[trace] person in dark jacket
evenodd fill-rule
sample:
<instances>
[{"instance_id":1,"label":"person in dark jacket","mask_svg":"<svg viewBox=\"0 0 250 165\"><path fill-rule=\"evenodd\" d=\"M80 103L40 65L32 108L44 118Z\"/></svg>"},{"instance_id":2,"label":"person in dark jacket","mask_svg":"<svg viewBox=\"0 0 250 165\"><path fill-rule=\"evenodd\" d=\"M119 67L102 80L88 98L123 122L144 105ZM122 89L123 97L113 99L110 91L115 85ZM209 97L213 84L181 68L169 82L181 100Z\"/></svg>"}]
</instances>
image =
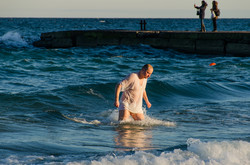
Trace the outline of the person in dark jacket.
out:
<instances>
[{"instance_id":1,"label":"person in dark jacket","mask_svg":"<svg viewBox=\"0 0 250 165\"><path fill-rule=\"evenodd\" d=\"M214 0L212 3L212 9L210 9L212 13L213 11L214 16L212 17L213 23L213 32L216 32L217 30L217 22L216 21L218 18L219 13L218 15L219 11L218 6L218 2Z\"/></svg>"},{"instance_id":2,"label":"person in dark jacket","mask_svg":"<svg viewBox=\"0 0 250 165\"><path fill-rule=\"evenodd\" d=\"M202 2L202 5L200 7L195 5L193 6L197 9L200 9L199 16L199 17L201 21L201 31L204 32L206 31L204 23L205 14L205 10L207 6L207 2L206 4L205 0L202 0L201 4Z\"/></svg>"}]
</instances>

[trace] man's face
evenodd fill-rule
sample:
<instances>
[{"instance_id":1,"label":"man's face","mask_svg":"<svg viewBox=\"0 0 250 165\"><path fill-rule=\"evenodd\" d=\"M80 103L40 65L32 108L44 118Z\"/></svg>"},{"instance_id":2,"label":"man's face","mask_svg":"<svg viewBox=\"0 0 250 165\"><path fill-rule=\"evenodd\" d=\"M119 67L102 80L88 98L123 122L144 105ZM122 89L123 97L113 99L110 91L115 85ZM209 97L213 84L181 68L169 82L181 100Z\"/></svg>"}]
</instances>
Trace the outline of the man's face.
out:
<instances>
[{"instance_id":1,"label":"man's face","mask_svg":"<svg viewBox=\"0 0 250 165\"><path fill-rule=\"evenodd\" d=\"M144 78L146 78L146 79L150 77L153 72L153 69L151 68L146 69L148 70L144 70Z\"/></svg>"}]
</instances>

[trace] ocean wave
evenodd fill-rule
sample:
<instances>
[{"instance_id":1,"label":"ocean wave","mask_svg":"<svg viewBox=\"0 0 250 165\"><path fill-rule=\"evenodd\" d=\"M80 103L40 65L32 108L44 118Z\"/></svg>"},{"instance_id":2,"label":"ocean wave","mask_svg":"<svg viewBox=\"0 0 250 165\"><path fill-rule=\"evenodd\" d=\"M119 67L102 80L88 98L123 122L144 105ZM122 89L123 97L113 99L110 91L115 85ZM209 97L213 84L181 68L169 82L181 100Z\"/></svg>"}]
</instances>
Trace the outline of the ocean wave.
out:
<instances>
[{"instance_id":1,"label":"ocean wave","mask_svg":"<svg viewBox=\"0 0 250 165\"><path fill-rule=\"evenodd\" d=\"M28 47L29 45L21 35L17 32L13 31L10 31L8 32L2 36L0 38L0 43L2 43L7 46L12 47L18 47L16 48L24 47Z\"/></svg>"},{"instance_id":2,"label":"ocean wave","mask_svg":"<svg viewBox=\"0 0 250 165\"><path fill-rule=\"evenodd\" d=\"M139 151L132 155L120 156L113 156L107 155L109 156L102 157L98 160L77 162L71 162L67 164L78 164L76 163L94 165L98 164L103 165L122 164L139 165L137 164L150 165L174 165L172 164L181 165L188 165L201 164L208 165L212 164L221 165L248 165L250 162L249 153L250 155L250 143L243 141L228 141L216 142L218 141L210 142L202 142L199 140L190 139L187 141L188 145L187 151L179 149L175 149L174 151L170 152L163 152L158 156L153 153Z\"/></svg>"},{"instance_id":3,"label":"ocean wave","mask_svg":"<svg viewBox=\"0 0 250 165\"><path fill-rule=\"evenodd\" d=\"M200 82L180 83L176 82L176 83L164 81L153 80L149 80L147 87L147 93L150 98L151 102L158 102L162 100L166 100L164 102L172 99L176 100L178 98L181 100L189 98L195 99L214 100L221 100L229 98L238 98L236 99L244 98L244 99L249 97L249 83L245 82L246 83L234 83L212 82ZM93 83L89 83L80 85L71 85L61 88L53 90L53 92L64 94L78 95L79 97L90 96L93 98L100 99L104 101L109 101L113 102L113 98L116 82L111 83L107 82L98 82Z\"/></svg>"},{"instance_id":4,"label":"ocean wave","mask_svg":"<svg viewBox=\"0 0 250 165\"><path fill-rule=\"evenodd\" d=\"M168 99L171 99L171 97L184 97L188 98L207 99L224 99L228 97L238 97L236 98L243 97L249 97L248 93L250 88L249 89L249 85L247 82L243 83L234 83L212 82L206 82L202 81L194 82L184 82L186 83L175 82L175 83L171 82L154 80L150 82L147 88L149 91L148 93L152 92L152 95L156 97L168 97Z\"/></svg>"},{"instance_id":5,"label":"ocean wave","mask_svg":"<svg viewBox=\"0 0 250 165\"><path fill-rule=\"evenodd\" d=\"M248 165L250 162L249 153L250 155L250 143L245 141L220 141L202 142L198 139L188 139L187 142L188 145L187 150L181 149L175 149L172 151L166 151L158 153L157 151L146 152L144 151L136 151L133 153L127 153L115 152L109 153L105 156L94 157L86 158L83 156L78 154L72 155L60 155L56 156L52 155L45 156L39 155L33 155L25 156L21 155L17 156L15 155L11 155L5 158L0 160L0 163L7 164L42 164L51 163L56 164L79 165L114 165L118 164L143 165L193 165L202 165Z\"/></svg>"}]
</instances>

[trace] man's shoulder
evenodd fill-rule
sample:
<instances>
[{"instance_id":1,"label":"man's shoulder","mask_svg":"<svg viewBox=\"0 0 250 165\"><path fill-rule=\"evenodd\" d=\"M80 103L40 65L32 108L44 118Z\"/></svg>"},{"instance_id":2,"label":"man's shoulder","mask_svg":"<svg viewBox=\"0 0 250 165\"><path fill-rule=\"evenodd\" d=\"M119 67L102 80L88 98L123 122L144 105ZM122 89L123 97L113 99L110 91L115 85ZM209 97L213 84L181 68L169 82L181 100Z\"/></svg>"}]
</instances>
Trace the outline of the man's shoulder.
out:
<instances>
[{"instance_id":1,"label":"man's shoulder","mask_svg":"<svg viewBox=\"0 0 250 165\"><path fill-rule=\"evenodd\" d=\"M137 73L132 73L129 75L133 76L137 76Z\"/></svg>"},{"instance_id":2,"label":"man's shoulder","mask_svg":"<svg viewBox=\"0 0 250 165\"><path fill-rule=\"evenodd\" d=\"M135 80L137 77L138 79L138 77L137 73L132 73L128 75L127 74L126 79L128 79L133 80L131 79Z\"/></svg>"},{"instance_id":3,"label":"man's shoulder","mask_svg":"<svg viewBox=\"0 0 250 165\"><path fill-rule=\"evenodd\" d=\"M129 76L129 77L134 78L138 78L138 74L136 73L131 73Z\"/></svg>"}]
</instances>

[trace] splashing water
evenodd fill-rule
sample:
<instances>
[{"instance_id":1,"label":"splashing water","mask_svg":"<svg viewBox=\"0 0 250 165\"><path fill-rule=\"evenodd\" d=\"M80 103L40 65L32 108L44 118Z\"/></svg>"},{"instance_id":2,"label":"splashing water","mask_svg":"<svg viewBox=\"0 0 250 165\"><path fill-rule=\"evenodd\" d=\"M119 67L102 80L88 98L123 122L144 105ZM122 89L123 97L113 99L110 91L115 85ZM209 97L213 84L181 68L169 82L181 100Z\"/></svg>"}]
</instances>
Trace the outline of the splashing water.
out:
<instances>
[{"instance_id":1,"label":"splashing water","mask_svg":"<svg viewBox=\"0 0 250 165\"><path fill-rule=\"evenodd\" d=\"M95 120L91 121L87 121L87 120L83 118L77 117L72 118L68 116L62 114L63 117L67 119L78 123L87 124L92 124L97 125L101 124L114 125L134 125L146 127L155 126L163 126L172 127L176 126L176 122L164 121L157 119L152 118L148 116L144 113L145 117L145 120L139 121L135 121L130 115L130 118L124 121L118 121L119 110L109 110L111 111L106 111L102 113L102 116L106 118L103 119L103 121Z\"/></svg>"},{"instance_id":2,"label":"splashing water","mask_svg":"<svg viewBox=\"0 0 250 165\"><path fill-rule=\"evenodd\" d=\"M127 124L143 126L171 126L169 127L173 126L176 126L176 124L177 123L168 121L164 121L157 119L156 119L149 117L146 113L144 109L144 113L145 119L141 121L136 121L131 118L133 117L131 117L125 121L120 121L119 124ZM114 112L113 110L109 117L110 121L116 123L118 122L118 114L119 114L118 110L114 110Z\"/></svg>"},{"instance_id":3,"label":"splashing water","mask_svg":"<svg viewBox=\"0 0 250 165\"><path fill-rule=\"evenodd\" d=\"M7 46L16 47L27 47L28 45L28 43L23 39L21 35L17 32L9 31L11 32L8 32L1 37L0 38L0 44L1 42Z\"/></svg>"},{"instance_id":4,"label":"splashing water","mask_svg":"<svg viewBox=\"0 0 250 165\"><path fill-rule=\"evenodd\" d=\"M90 121L86 121L86 119L80 118L75 118L77 117L71 118L65 115L61 115L64 117L69 120L79 123L86 124L92 124L96 125L101 124L101 122L97 120Z\"/></svg>"}]
</instances>

